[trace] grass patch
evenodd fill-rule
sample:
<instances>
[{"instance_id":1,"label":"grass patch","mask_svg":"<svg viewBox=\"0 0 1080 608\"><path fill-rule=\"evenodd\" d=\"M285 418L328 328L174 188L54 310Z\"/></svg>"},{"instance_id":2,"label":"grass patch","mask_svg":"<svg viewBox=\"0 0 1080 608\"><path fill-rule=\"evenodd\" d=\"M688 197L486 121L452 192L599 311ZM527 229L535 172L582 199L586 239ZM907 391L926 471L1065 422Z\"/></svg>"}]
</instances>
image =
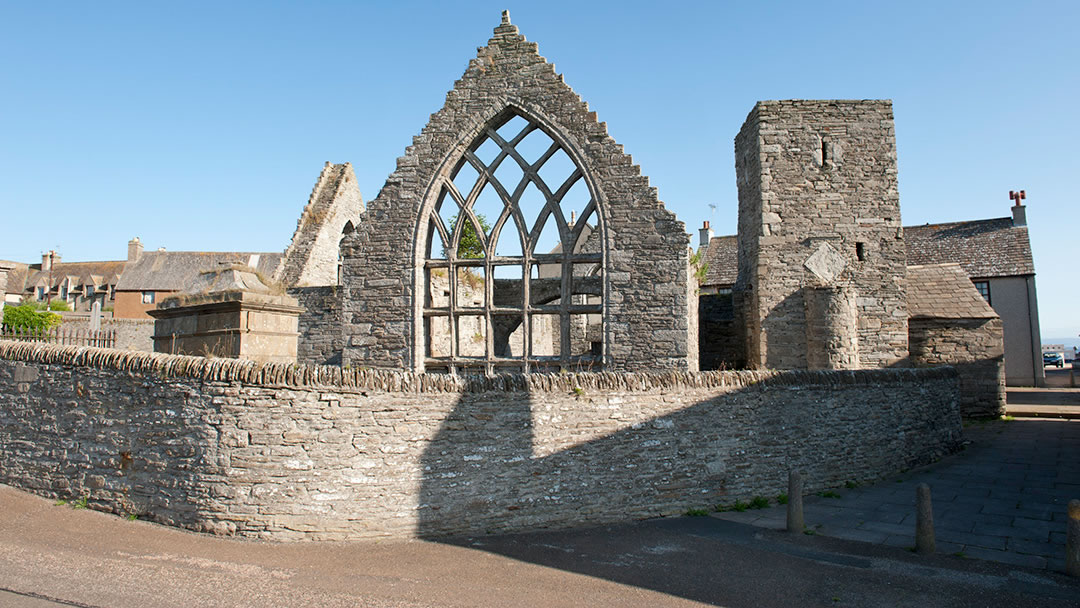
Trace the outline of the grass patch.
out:
<instances>
[{"instance_id":1,"label":"grass patch","mask_svg":"<svg viewBox=\"0 0 1080 608\"><path fill-rule=\"evenodd\" d=\"M817 496L824 498L841 498L841 495L831 490L826 490L828 491L819 492Z\"/></svg>"},{"instance_id":2,"label":"grass patch","mask_svg":"<svg viewBox=\"0 0 1080 608\"><path fill-rule=\"evenodd\" d=\"M737 501L733 504L729 505L718 505L714 508L716 512L728 512L732 511L739 512L745 512L750 506L750 504L741 501Z\"/></svg>"},{"instance_id":3,"label":"grass patch","mask_svg":"<svg viewBox=\"0 0 1080 608\"><path fill-rule=\"evenodd\" d=\"M750 502L748 506L751 509L763 509L769 507L769 501L767 497L758 496L753 498Z\"/></svg>"},{"instance_id":4,"label":"grass patch","mask_svg":"<svg viewBox=\"0 0 1080 608\"><path fill-rule=\"evenodd\" d=\"M858 482L849 480L845 482L845 487L848 489L853 489L858 488L860 484Z\"/></svg>"},{"instance_id":5,"label":"grass patch","mask_svg":"<svg viewBox=\"0 0 1080 608\"><path fill-rule=\"evenodd\" d=\"M68 501L63 499L59 499L54 502L54 506L60 506L67 505Z\"/></svg>"},{"instance_id":6,"label":"grass patch","mask_svg":"<svg viewBox=\"0 0 1080 608\"><path fill-rule=\"evenodd\" d=\"M707 516L709 512L707 509L702 509L692 508L687 510L686 516L692 517L696 517Z\"/></svg>"},{"instance_id":7,"label":"grass patch","mask_svg":"<svg viewBox=\"0 0 1080 608\"><path fill-rule=\"evenodd\" d=\"M786 505L788 502L788 497L786 493L782 493L777 495L775 499L778 504L782 505Z\"/></svg>"},{"instance_id":8,"label":"grass patch","mask_svg":"<svg viewBox=\"0 0 1080 608\"><path fill-rule=\"evenodd\" d=\"M71 503L72 509L86 509L88 505L88 496L83 496Z\"/></svg>"},{"instance_id":9,"label":"grass patch","mask_svg":"<svg viewBox=\"0 0 1080 608\"><path fill-rule=\"evenodd\" d=\"M134 513L127 515L126 518L129 521L134 521L138 519L138 515Z\"/></svg>"}]
</instances>

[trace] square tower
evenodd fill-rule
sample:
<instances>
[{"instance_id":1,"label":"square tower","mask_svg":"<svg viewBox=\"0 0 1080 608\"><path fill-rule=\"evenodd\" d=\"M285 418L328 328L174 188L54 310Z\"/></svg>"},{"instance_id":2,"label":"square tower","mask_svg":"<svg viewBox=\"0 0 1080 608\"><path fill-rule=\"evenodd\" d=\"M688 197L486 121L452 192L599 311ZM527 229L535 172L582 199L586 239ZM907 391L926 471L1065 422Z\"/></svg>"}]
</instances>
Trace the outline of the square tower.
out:
<instances>
[{"instance_id":1,"label":"square tower","mask_svg":"<svg viewBox=\"0 0 1080 608\"><path fill-rule=\"evenodd\" d=\"M825 368L839 369L888 367L905 361L907 354L907 314L904 287L906 264L897 183L897 159L892 106L889 100L791 100L757 102L734 141L739 199L737 296L745 334L747 360L750 367L784 369Z\"/></svg>"}]
</instances>

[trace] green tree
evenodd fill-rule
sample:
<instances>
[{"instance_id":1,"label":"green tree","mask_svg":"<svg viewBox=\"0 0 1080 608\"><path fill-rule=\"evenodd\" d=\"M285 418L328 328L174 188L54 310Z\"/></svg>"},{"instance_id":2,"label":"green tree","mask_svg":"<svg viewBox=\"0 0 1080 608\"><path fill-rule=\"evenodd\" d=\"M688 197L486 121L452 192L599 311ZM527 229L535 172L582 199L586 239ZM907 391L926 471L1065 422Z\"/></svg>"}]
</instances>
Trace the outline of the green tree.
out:
<instances>
[{"instance_id":1,"label":"green tree","mask_svg":"<svg viewBox=\"0 0 1080 608\"><path fill-rule=\"evenodd\" d=\"M60 324L62 320L60 316L49 312L37 312L33 304L24 304L19 306L5 306L3 317L3 325L8 328L26 331L43 332Z\"/></svg>"},{"instance_id":2,"label":"green tree","mask_svg":"<svg viewBox=\"0 0 1080 608\"><path fill-rule=\"evenodd\" d=\"M469 221L465 221L462 232L457 251L457 257L462 258L475 259L484 257L484 252L481 236L477 234L474 224ZM485 216L481 214L476 214L476 217L484 234L489 233L491 228L487 221ZM459 216L456 214L450 218L449 224L452 230L456 224ZM448 254L444 248L444 255Z\"/></svg>"}]
</instances>

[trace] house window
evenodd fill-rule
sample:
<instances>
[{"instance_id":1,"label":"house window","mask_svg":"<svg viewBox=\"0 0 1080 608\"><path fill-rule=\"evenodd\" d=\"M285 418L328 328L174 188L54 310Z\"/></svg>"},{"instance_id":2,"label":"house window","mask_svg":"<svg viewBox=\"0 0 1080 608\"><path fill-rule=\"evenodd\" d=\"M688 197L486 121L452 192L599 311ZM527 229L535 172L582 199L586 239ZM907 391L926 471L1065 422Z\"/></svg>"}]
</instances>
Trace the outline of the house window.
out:
<instances>
[{"instance_id":1,"label":"house window","mask_svg":"<svg viewBox=\"0 0 1080 608\"><path fill-rule=\"evenodd\" d=\"M85 289L85 296L87 299L92 298L95 294L95 287L92 285L87 285Z\"/></svg>"},{"instance_id":2,"label":"house window","mask_svg":"<svg viewBox=\"0 0 1080 608\"><path fill-rule=\"evenodd\" d=\"M988 281L973 281L976 288L988 304L992 304L991 300L990 285Z\"/></svg>"},{"instance_id":3,"label":"house window","mask_svg":"<svg viewBox=\"0 0 1080 608\"><path fill-rule=\"evenodd\" d=\"M60 298L63 300L67 300L69 294L68 285L65 283L61 288L60 294Z\"/></svg>"},{"instance_id":4,"label":"house window","mask_svg":"<svg viewBox=\"0 0 1080 608\"><path fill-rule=\"evenodd\" d=\"M424 275L418 291L424 294L423 327L427 372L492 373L499 371L569 371L592 368L602 363L603 288L602 223L597 203L583 172L563 146L537 123L508 112L497 119L466 149L446 177L435 184L436 201L424 222L427 236Z\"/></svg>"},{"instance_id":5,"label":"house window","mask_svg":"<svg viewBox=\"0 0 1080 608\"><path fill-rule=\"evenodd\" d=\"M37 287L37 300L42 301L46 299L46 288L41 286Z\"/></svg>"},{"instance_id":6,"label":"house window","mask_svg":"<svg viewBox=\"0 0 1080 608\"><path fill-rule=\"evenodd\" d=\"M155 303L155 292L151 291L142 291L142 304L151 304Z\"/></svg>"},{"instance_id":7,"label":"house window","mask_svg":"<svg viewBox=\"0 0 1080 608\"><path fill-rule=\"evenodd\" d=\"M109 286L108 291L109 289L109 299L111 300L115 300L116 295L116 291L115 286Z\"/></svg>"}]
</instances>

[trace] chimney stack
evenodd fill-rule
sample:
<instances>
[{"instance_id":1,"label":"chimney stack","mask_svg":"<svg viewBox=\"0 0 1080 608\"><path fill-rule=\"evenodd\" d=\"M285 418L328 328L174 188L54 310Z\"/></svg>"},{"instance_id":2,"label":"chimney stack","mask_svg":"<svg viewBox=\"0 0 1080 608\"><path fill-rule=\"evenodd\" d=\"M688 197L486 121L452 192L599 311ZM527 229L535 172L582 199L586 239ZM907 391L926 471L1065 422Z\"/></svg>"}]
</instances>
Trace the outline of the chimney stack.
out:
<instances>
[{"instance_id":1,"label":"chimney stack","mask_svg":"<svg viewBox=\"0 0 1080 608\"><path fill-rule=\"evenodd\" d=\"M1009 196L1011 200L1015 201L1015 205L1012 207L1013 221L1013 225L1017 227L1022 226L1026 226L1026 207L1019 202L1026 199L1026 191L1022 190L1018 192L1010 191Z\"/></svg>"},{"instance_id":2,"label":"chimney stack","mask_svg":"<svg viewBox=\"0 0 1080 608\"><path fill-rule=\"evenodd\" d=\"M700 239L699 248L707 248L714 235L713 231L710 226L710 221L705 220L703 226L699 231L699 241Z\"/></svg>"},{"instance_id":3,"label":"chimney stack","mask_svg":"<svg viewBox=\"0 0 1080 608\"><path fill-rule=\"evenodd\" d=\"M61 256L53 250L42 254L41 270L47 272L51 270L55 264L59 264L61 261Z\"/></svg>"},{"instance_id":4,"label":"chimney stack","mask_svg":"<svg viewBox=\"0 0 1080 608\"><path fill-rule=\"evenodd\" d=\"M137 236L128 242L127 262L137 262L143 251L143 246L139 238Z\"/></svg>"}]
</instances>

